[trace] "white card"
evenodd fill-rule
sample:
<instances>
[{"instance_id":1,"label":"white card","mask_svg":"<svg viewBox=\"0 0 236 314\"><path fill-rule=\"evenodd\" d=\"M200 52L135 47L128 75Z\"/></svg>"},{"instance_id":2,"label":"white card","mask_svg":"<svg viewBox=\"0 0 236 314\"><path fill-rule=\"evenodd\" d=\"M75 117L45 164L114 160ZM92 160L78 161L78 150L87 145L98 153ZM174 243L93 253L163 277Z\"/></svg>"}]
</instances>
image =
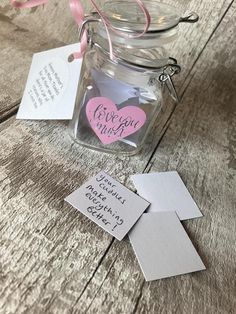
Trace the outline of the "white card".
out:
<instances>
[{"instance_id":1,"label":"white card","mask_svg":"<svg viewBox=\"0 0 236 314\"><path fill-rule=\"evenodd\" d=\"M188 191L182 180L176 171L172 171L168 172L153 173L143 174L139 174L131 176L131 178L137 190L138 194L150 202L151 204L148 210L149 213L153 212L168 211L175 211L177 214L180 220L192 219L193 218L202 217L202 214L199 209L195 202Z\"/></svg>"},{"instance_id":2,"label":"white card","mask_svg":"<svg viewBox=\"0 0 236 314\"><path fill-rule=\"evenodd\" d=\"M82 59L77 59L72 62L68 62L68 57L74 52L78 51L80 45L79 43L70 45L42 52L34 54L24 93L17 115L17 119L48 120L67 120L72 119L75 103L75 101L81 69Z\"/></svg>"},{"instance_id":3,"label":"white card","mask_svg":"<svg viewBox=\"0 0 236 314\"><path fill-rule=\"evenodd\" d=\"M106 97L110 99L118 106L127 101L133 105L139 105L139 87L135 88L132 86L124 83L116 79L110 77L106 75L102 72L101 71L93 70L92 73L93 78L96 84L101 96ZM127 103L126 106L128 105Z\"/></svg>"},{"instance_id":4,"label":"white card","mask_svg":"<svg viewBox=\"0 0 236 314\"><path fill-rule=\"evenodd\" d=\"M205 267L177 216L175 212L161 212L157 213L144 213L137 223L133 228L129 234L130 240L146 280L149 281L193 272L203 270L205 269Z\"/></svg>"},{"instance_id":5,"label":"white card","mask_svg":"<svg viewBox=\"0 0 236 314\"><path fill-rule=\"evenodd\" d=\"M115 237L119 240L122 240L127 233L150 204L139 196L131 191L108 175L102 171L96 175L67 197L64 199L69 203L98 225Z\"/></svg>"}]
</instances>

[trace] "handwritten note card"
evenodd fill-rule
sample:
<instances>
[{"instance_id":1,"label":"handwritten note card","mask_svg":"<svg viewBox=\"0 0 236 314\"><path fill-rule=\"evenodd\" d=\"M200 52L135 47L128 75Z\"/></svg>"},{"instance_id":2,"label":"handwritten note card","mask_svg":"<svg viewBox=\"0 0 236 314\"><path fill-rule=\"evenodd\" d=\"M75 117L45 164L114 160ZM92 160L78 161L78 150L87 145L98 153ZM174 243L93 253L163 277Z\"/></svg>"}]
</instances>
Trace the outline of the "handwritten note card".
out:
<instances>
[{"instance_id":1,"label":"handwritten note card","mask_svg":"<svg viewBox=\"0 0 236 314\"><path fill-rule=\"evenodd\" d=\"M67 197L64 199L70 204L81 212L94 222L119 240L122 240L127 233L150 204L148 202L131 191L102 171L79 188Z\"/></svg>"},{"instance_id":2,"label":"handwritten note card","mask_svg":"<svg viewBox=\"0 0 236 314\"><path fill-rule=\"evenodd\" d=\"M34 54L24 93L17 116L17 119L35 119L39 120L58 119L71 119L74 111L75 100L80 74L82 59L75 60L72 62L68 62L69 55L78 50L80 46L79 44L75 44Z\"/></svg>"}]
</instances>

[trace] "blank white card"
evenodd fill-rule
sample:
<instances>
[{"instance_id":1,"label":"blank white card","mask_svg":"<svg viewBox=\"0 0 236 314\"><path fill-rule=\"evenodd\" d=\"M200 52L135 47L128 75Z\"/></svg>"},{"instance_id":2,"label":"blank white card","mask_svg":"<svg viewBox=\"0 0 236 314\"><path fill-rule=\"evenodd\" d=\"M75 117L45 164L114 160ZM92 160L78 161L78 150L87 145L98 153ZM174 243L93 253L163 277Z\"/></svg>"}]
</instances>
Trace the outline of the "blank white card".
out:
<instances>
[{"instance_id":1,"label":"blank white card","mask_svg":"<svg viewBox=\"0 0 236 314\"><path fill-rule=\"evenodd\" d=\"M206 269L187 234L184 229L175 212L160 212L158 213L145 213L142 216L130 232L129 237L134 250L145 278L148 281L199 271Z\"/></svg>"},{"instance_id":2,"label":"blank white card","mask_svg":"<svg viewBox=\"0 0 236 314\"><path fill-rule=\"evenodd\" d=\"M131 178L139 195L151 203L150 207L149 207L147 212L173 211L176 212L180 220L192 219L193 218L202 217L202 214L199 209L195 202L188 191L182 180L176 171L171 171L169 172L165 172L142 174L138 174L131 176Z\"/></svg>"}]
</instances>

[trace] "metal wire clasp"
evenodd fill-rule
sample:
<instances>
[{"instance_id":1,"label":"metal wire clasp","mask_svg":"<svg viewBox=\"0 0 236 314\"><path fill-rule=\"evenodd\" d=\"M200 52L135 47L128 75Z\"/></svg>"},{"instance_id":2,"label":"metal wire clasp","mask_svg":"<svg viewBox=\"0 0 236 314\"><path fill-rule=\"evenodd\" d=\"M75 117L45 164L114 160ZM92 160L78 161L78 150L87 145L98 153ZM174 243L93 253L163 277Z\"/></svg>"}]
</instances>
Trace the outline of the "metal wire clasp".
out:
<instances>
[{"instance_id":1,"label":"metal wire clasp","mask_svg":"<svg viewBox=\"0 0 236 314\"><path fill-rule=\"evenodd\" d=\"M168 58L174 63L170 63L166 65L163 69L163 71L159 77L159 81L164 85L162 86L166 86L171 96L174 100L174 101L179 102L179 97L176 90L175 86L172 79L173 76L180 73L181 69L181 67L177 64L177 60L173 58Z\"/></svg>"},{"instance_id":2,"label":"metal wire clasp","mask_svg":"<svg viewBox=\"0 0 236 314\"><path fill-rule=\"evenodd\" d=\"M199 19L199 18L198 14L194 12L190 12L186 17L181 17L179 21L181 24L182 22L189 23L196 23Z\"/></svg>"},{"instance_id":3,"label":"metal wire clasp","mask_svg":"<svg viewBox=\"0 0 236 314\"><path fill-rule=\"evenodd\" d=\"M94 22L101 22L101 18L97 17L94 12L93 14L92 12L92 15L85 15L85 19L84 20L80 26L79 29L79 33L78 38L79 36L79 42L81 41L83 34L85 30L87 24Z\"/></svg>"}]
</instances>

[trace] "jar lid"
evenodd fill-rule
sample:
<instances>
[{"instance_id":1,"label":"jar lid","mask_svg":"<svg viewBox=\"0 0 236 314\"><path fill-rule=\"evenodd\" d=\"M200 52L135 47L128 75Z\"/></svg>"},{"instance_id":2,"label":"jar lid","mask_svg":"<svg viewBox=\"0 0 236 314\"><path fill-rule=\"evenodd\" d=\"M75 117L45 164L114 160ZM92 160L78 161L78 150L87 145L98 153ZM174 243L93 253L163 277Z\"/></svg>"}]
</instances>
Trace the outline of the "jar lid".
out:
<instances>
[{"instance_id":1,"label":"jar lid","mask_svg":"<svg viewBox=\"0 0 236 314\"><path fill-rule=\"evenodd\" d=\"M114 28L121 31L126 32L137 32L141 33L145 27L146 21L145 15L141 9L134 0L106 0L102 8L103 13L108 19ZM150 1L143 0L144 5L149 12L151 17L151 24L149 28L148 32L156 32L165 31L177 26L181 22L195 22L199 19L197 15L193 13L186 18L182 18L180 11L176 8L167 4L161 3L155 0Z\"/></svg>"},{"instance_id":2,"label":"jar lid","mask_svg":"<svg viewBox=\"0 0 236 314\"><path fill-rule=\"evenodd\" d=\"M197 13L190 13L185 17L181 17L180 11L174 7L154 0L142 0L151 17L151 23L147 32L141 36L137 36L138 33L142 34L146 25L146 18L143 11L134 0L106 0L101 9L102 13L109 22L107 26L112 25L109 35L111 40L115 56L139 65L143 65L143 60L142 55L146 55L145 50L149 51L153 49L157 49L162 52L157 57L165 61L167 56L161 51L165 45L169 44L177 38L179 28L178 24L182 22L193 23L199 20ZM80 39L85 25L89 23L89 41L91 45L95 44L104 50L109 51L108 38L108 34L100 15L98 12L92 12L87 17L80 30ZM157 58L149 60L149 57L144 57L145 67L155 67ZM114 29L118 31L111 31Z\"/></svg>"},{"instance_id":3,"label":"jar lid","mask_svg":"<svg viewBox=\"0 0 236 314\"><path fill-rule=\"evenodd\" d=\"M185 17L181 17L179 10L172 6L159 2L156 0L143 0L144 5L149 12L151 17L151 23L148 31L141 37L132 36L132 34L142 33L146 24L146 17L141 9L134 0L106 0L102 7L102 11L104 15L109 21L114 29L115 29L119 32L110 32L110 36L113 44L125 48L144 48L148 49L162 46L176 40L178 33L178 24L182 22L194 23L194 22L198 21L198 15L195 13L191 13ZM95 26L95 31L91 32L98 34L102 39L107 39L107 32L102 22ZM92 12L92 21L95 16L99 21L99 17L96 12ZM124 36L126 32L128 36Z\"/></svg>"}]
</instances>

